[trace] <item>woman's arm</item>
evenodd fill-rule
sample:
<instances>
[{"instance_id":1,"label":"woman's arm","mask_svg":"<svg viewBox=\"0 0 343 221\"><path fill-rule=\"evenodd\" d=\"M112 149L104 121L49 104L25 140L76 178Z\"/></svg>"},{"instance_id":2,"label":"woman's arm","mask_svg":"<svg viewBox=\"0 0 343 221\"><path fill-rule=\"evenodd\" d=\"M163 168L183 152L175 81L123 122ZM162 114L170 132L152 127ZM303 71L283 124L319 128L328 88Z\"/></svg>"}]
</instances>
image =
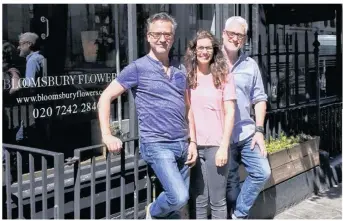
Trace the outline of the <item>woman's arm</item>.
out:
<instances>
[{"instance_id":1,"label":"woman's arm","mask_svg":"<svg viewBox=\"0 0 343 221\"><path fill-rule=\"evenodd\" d=\"M224 102L224 127L222 139L220 146L216 154L215 160L216 164L216 166L221 167L225 165L228 161L230 140L234 124L235 101L236 100L229 100Z\"/></svg>"},{"instance_id":2,"label":"woman's arm","mask_svg":"<svg viewBox=\"0 0 343 221\"><path fill-rule=\"evenodd\" d=\"M190 141L188 151L188 158L185 164L190 165L188 166L193 167L195 165L197 157L197 144L195 126L194 116L193 114L190 101L190 96L189 91L187 88L185 95L186 114L186 118L188 122L189 130Z\"/></svg>"},{"instance_id":3,"label":"woman's arm","mask_svg":"<svg viewBox=\"0 0 343 221\"><path fill-rule=\"evenodd\" d=\"M216 165L219 166L223 166L227 163L228 159L228 151L230 143L230 140L234 125L235 108L236 102L236 93L235 88L234 79L232 74L228 74L227 77L227 81L224 88L223 95L223 101L224 121L224 125L222 139L219 150L217 151L216 158Z\"/></svg>"},{"instance_id":4,"label":"woman's arm","mask_svg":"<svg viewBox=\"0 0 343 221\"><path fill-rule=\"evenodd\" d=\"M224 102L224 127L222 139L221 143L220 148L225 148L226 150L228 149L230 144L230 140L234 124L235 108L235 100L229 100Z\"/></svg>"}]
</instances>

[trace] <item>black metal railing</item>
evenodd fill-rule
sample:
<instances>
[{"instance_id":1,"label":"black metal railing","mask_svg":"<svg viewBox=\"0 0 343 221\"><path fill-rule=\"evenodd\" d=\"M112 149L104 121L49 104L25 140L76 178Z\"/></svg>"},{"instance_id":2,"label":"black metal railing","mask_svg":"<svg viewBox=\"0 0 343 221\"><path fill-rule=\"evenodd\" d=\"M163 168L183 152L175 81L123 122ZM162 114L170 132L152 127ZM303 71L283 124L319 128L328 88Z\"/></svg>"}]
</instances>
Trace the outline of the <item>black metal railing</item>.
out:
<instances>
[{"instance_id":1,"label":"black metal railing","mask_svg":"<svg viewBox=\"0 0 343 221\"><path fill-rule=\"evenodd\" d=\"M53 198L53 205L54 212L53 217L56 219L60 219L64 217L64 154L35 148L8 144L3 144L5 156L5 174L3 184L4 193L6 193L4 199L6 203L6 214L4 214L4 218L10 219L15 218L23 219L28 217L33 218L38 218L37 216L38 208L36 208L36 196L39 195L41 199L41 203L39 206L39 210L43 213L41 218L45 219L48 218L48 205L50 200L48 194L49 192L54 191ZM23 155L28 157L29 173L29 178L25 177L23 173ZM39 161L42 166L40 177L36 177L35 165L35 161ZM48 176L47 162L47 158L52 158L55 167L51 170ZM16 169L14 170L16 174L11 173L14 162L13 161L13 153L16 157ZM49 185L48 182L48 177L53 175L53 183ZM29 202L24 209L25 200L29 198ZM12 177L17 177L15 182ZM29 215L27 211L30 211Z\"/></svg>"},{"instance_id":2,"label":"black metal railing","mask_svg":"<svg viewBox=\"0 0 343 221\"><path fill-rule=\"evenodd\" d=\"M143 217L145 212L144 207L151 202L152 186L150 176L150 171L144 161L140 159L138 145L135 145L133 155L126 152L128 145L133 142L138 141L138 138L123 139L123 148L120 154L114 154L107 152L103 170L100 167L100 161L93 156L89 159L90 161L87 167L81 165L83 156L86 152L96 150L94 149L103 148L103 145L97 145L74 150L75 155L74 174L74 205L73 212L74 214L73 219L88 218L104 218L108 219L113 218L131 218L135 219ZM84 185L82 188L82 182Z\"/></svg>"},{"instance_id":3,"label":"black metal railing","mask_svg":"<svg viewBox=\"0 0 343 221\"><path fill-rule=\"evenodd\" d=\"M320 45L317 32L310 34L314 34L314 41L311 45L309 39L309 34L306 30L301 38L301 33L287 34L283 35L283 43L281 43L279 34L274 33L274 42L270 41L270 33L268 33L264 43L259 35L257 48L258 54L250 54L258 63L264 77L265 87L269 97L268 110L265 123L267 139L279 137L282 132L288 135L296 135L302 133L320 136L321 140L320 148L330 153L330 157L342 153L341 140L341 128L336 125L341 122L340 118L342 101L341 93L337 93L337 84L329 79L343 71L335 67L336 66L338 54L324 54L320 52Z\"/></svg>"},{"instance_id":4,"label":"black metal railing","mask_svg":"<svg viewBox=\"0 0 343 221\"><path fill-rule=\"evenodd\" d=\"M88 153L105 146L97 145L74 150L75 156L65 163L63 154L34 148L4 144L5 152L5 177L3 187L6 197L4 197L6 208L3 218L8 219L18 218L69 219L94 219L103 218L110 219L117 218L122 219L126 218L133 219L144 218L146 205L152 201L154 186L152 171L139 156L138 138L123 139L123 150L117 154L106 152L106 158L91 156ZM17 153L17 182L11 181L11 152ZM30 166L29 173L22 173L22 152L27 152ZM42 171L36 171L34 167L36 157L41 157ZM54 167L48 170L46 157L52 157L54 161ZM128 145L134 145L134 153L128 153Z\"/></svg>"},{"instance_id":5,"label":"black metal railing","mask_svg":"<svg viewBox=\"0 0 343 221\"><path fill-rule=\"evenodd\" d=\"M289 135L297 135L302 133L310 135L319 135L321 140L320 145L320 149L328 152L332 157L342 153L342 132L341 128L342 122L342 101L338 98L334 97L330 99L326 98L320 101L320 123L318 129L318 114L316 101L312 101L312 102L287 108L272 110L268 111L265 122L266 134L267 139L279 137L282 133Z\"/></svg>"},{"instance_id":6,"label":"black metal railing","mask_svg":"<svg viewBox=\"0 0 343 221\"><path fill-rule=\"evenodd\" d=\"M338 102L325 104L321 107L321 122L320 131L321 143L320 148L325 151L329 152L330 156L336 156L342 154L342 101Z\"/></svg>"}]
</instances>

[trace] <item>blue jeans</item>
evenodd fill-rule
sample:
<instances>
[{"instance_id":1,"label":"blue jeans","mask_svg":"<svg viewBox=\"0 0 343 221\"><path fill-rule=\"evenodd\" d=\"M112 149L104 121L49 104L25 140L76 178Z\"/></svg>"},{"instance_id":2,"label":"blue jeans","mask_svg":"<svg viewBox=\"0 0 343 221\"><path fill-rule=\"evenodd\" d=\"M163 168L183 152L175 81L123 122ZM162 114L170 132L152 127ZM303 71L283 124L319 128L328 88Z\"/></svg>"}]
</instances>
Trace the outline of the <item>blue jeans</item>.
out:
<instances>
[{"instance_id":1,"label":"blue jeans","mask_svg":"<svg viewBox=\"0 0 343 221\"><path fill-rule=\"evenodd\" d=\"M153 218L180 218L180 209L188 203L189 195L189 185L190 179L189 166L184 164L187 160L188 150L188 142L184 141L178 141L176 142L167 142L145 143L141 143L140 148L141 156L153 170L156 176L159 180L164 190L150 206L150 213Z\"/></svg>"},{"instance_id":2,"label":"blue jeans","mask_svg":"<svg viewBox=\"0 0 343 221\"><path fill-rule=\"evenodd\" d=\"M230 149L229 172L227 186L227 195L228 207L229 213L232 208L235 217L240 218L247 218L250 210L263 187L266 182L270 177L271 171L268 159L263 157L257 144L253 150L249 149L252 141L252 137L251 137L236 144L231 145ZM240 190L240 183L239 170L240 160L242 162L248 174Z\"/></svg>"}]
</instances>

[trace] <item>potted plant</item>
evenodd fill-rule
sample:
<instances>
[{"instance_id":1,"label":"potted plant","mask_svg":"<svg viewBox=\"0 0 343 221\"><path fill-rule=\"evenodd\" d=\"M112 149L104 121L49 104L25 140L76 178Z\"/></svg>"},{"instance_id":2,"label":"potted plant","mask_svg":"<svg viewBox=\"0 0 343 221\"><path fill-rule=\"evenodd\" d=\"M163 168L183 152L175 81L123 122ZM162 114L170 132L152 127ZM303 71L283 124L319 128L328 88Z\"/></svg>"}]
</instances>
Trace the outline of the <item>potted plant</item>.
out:
<instances>
[{"instance_id":1,"label":"potted plant","mask_svg":"<svg viewBox=\"0 0 343 221\"><path fill-rule=\"evenodd\" d=\"M88 23L87 30L81 32L82 47L83 47L85 61L88 62L95 63L93 62L104 63L108 67L115 67L115 57L114 32L113 28L111 28L112 24L112 13L109 5L102 4L104 5L98 5L92 6L86 5L87 15L87 21Z\"/></svg>"},{"instance_id":2,"label":"potted plant","mask_svg":"<svg viewBox=\"0 0 343 221\"><path fill-rule=\"evenodd\" d=\"M299 174L319 165L319 137L314 137L309 135L301 134L294 136L287 136L284 134L282 134L277 138L266 141L266 146L268 154L268 159L270 164L271 170L271 177L269 181L265 186L265 189L282 182ZM240 172L241 181L244 181L247 175L243 165L241 165Z\"/></svg>"},{"instance_id":3,"label":"potted plant","mask_svg":"<svg viewBox=\"0 0 343 221\"><path fill-rule=\"evenodd\" d=\"M283 134L277 139L272 139L266 144L272 173L272 179L270 179L270 185L274 185L293 177L314 167L319 165L319 137L313 137L309 135L301 134L295 137L288 137Z\"/></svg>"},{"instance_id":4,"label":"potted plant","mask_svg":"<svg viewBox=\"0 0 343 221\"><path fill-rule=\"evenodd\" d=\"M105 61L107 67L114 67L115 65L115 56L114 35L113 33L109 33L108 28L107 26L101 26L100 29L98 37L95 42L97 46L97 61L103 62Z\"/></svg>"},{"instance_id":5,"label":"potted plant","mask_svg":"<svg viewBox=\"0 0 343 221\"><path fill-rule=\"evenodd\" d=\"M82 31L81 33L81 37L83 52L84 58L86 62L88 62L92 63L96 62L97 58L98 44L97 46L96 41L98 38L98 31Z\"/></svg>"}]
</instances>

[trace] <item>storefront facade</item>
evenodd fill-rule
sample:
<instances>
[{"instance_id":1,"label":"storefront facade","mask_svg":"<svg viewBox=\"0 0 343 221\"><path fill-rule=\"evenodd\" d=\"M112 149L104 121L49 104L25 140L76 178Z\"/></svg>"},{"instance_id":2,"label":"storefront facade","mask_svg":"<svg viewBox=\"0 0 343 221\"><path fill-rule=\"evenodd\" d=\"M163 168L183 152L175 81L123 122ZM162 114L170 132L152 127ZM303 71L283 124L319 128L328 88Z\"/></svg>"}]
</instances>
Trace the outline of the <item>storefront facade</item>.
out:
<instances>
[{"instance_id":1,"label":"storefront facade","mask_svg":"<svg viewBox=\"0 0 343 221\"><path fill-rule=\"evenodd\" d=\"M145 21L151 15L158 12L167 12L176 18L178 25L170 58L182 60L187 44L199 29L209 30L220 40L225 22L228 17L235 15L243 16L249 23L248 36L244 50L257 61L260 66L269 100L268 110L275 111L289 108L314 101L317 95L316 85L320 85L321 91L319 98L341 99L342 66L341 59L342 5L320 6L313 5L290 7L275 5L230 4L226 5L208 4L189 5L173 4L117 4L67 4L46 5L40 4L3 4L3 93L3 146L10 144L62 153L66 161L65 168L60 168L66 181L62 182L60 191L65 191L66 204L74 198L71 192L84 188L83 205L73 204L80 209L90 207L88 196L96 193L89 190L90 182L84 180L76 185L72 165L78 161L85 161L90 158L99 157L91 171L86 162L81 170L84 176L92 171L97 174L98 183L104 196L104 175L108 164L104 165L106 150L99 148L80 159L75 156L75 150L102 144L97 111L97 102L102 92L126 65L147 53L149 49L146 39L146 30ZM114 156L113 176L118 189L125 181L126 177L133 177L131 169L135 168L135 182L142 182L137 191L140 195L138 203L130 201L129 207L145 210L141 204L151 192L142 193L143 189L150 185L145 175L147 169L138 163L138 142L133 142L125 148L124 162L119 155ZM111 123L113 132L124 138L138 137L138 128L133 96L129 90L111 105ZM39 52L44 58L41 74L34 78L27 78L26 57L19 57L19 34L34 31L39 37ZM10 173L17 174L17 162L21 161L22 174L28 173L31 160L26 155L20 156L22 160L17 160L18 153L14 152L14 157L6 167L14 170ZM55 216L54 206L52 202L48 217L89 218L88 213L72 213L73 207L65 206L66 217L61 210L61 216ZM11 92L13 77L7 73L12 68L16 69L20 79L17 90ZM13 188L13 193L18 194L16 179L12 177L6 188ZM120 189L121 195L138 187L132 184L134 178L128 178L131 190ZM40 156L35 161L34 171L40 171L42 167ZM310 14L303 16L306 11L317 11L319 6L323 9L321 15ZM277 121L267 121L266 128L278 127ZM106 202L104 197L97 201L94 196L93 205ZM48 162L48 169L56 168L54 162ZM126 174L118 176L123 167ZM277 17L282 11L284 19ZM42 185L38 179L36 188ZM23 175L24 183L29 180ZM25 191L30 188L26 182ZM59 202L64 205L64 197ZM127 166L135 161L134 166ZM27 197L26 205L30 204ZM316 46L317 40L321 46ZM102 214L96 218L103 218ZM91 182L96 182L94 177Z\"/></svg>"},{"instance_id":2,"label":"storefront facade","mask_svg":"<svg viewBox=\"0 0 343 221\"><path fill-rule=\"evenodd\" d=\"M33 32L39 35L41 41L40 50L45 59L43 75L37 81L35 91L27 92L26 83L23 79L20 85L21 89L10 95L8 103L4 102L4 115L8 122L4 129L9 135L5 137L4 142L33 146L66 153L66 157L72 156L72 149L101 143L99 127L97 117L97 101L102 91L123 67L132 61L148 52L148 47L145 37L146 30L145 21L151 14L163 11L167 12L174 16L179 23L171 56L175 59L182 59L187 43L199 29L209 30L221 40L221 34L226 18L233 15L240 15L249 21L249 30L246 48L251 55L258 55L258 38L266 39L266 34L272 37L279 33L281 43L286 32L299 32L298 40L303 35L307 25L310 47L309 51L314 51L311 45L314 40L311 31L320 29L323 34L335 36L337 19L328 16L331 20L307 22L292 25L278 24L272 24L264 11L267 7L259 5L173 5L167 4L145 5L110 5L106 4L92 5L71 4L67 5L58 4L54 5L14 4L16 5L3 5L3 40L17 47L19 33ZM125 93L119 102L114 102L112 106L113 110L111 120L117 125L126 136L138 135L132 98L129 93ZM11 65L19 70L21 78L25 78L25 59L14 55ZM23 139L19 140L14 137L21 127L28 128ZM30 127L40 121L43 128ZM262 54L268 46L262 44ZM271 23L263 25L263 19ZM337 55L334 45L333 56ZM43 142L39 137L46 137Z\"/></svg>"}]
</instances>

